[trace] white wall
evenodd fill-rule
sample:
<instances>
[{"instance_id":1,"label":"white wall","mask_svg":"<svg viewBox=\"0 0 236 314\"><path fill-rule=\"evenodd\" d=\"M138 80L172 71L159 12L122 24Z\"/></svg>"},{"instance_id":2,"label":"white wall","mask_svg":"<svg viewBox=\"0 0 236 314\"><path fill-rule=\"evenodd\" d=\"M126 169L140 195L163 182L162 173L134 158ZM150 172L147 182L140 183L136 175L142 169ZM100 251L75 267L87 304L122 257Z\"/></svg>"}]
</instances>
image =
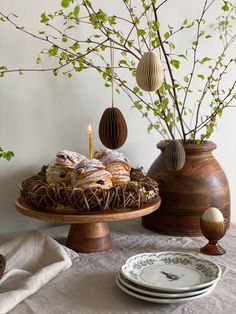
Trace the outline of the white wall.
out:
<instances>
[{"instance_id":1,"label":"white wall","mask_svg":"<svg viewBox=\"0 0 236 314\"><path fill-rule=\"evenodd\" d=\"M0 233L36 228L46 225L47 223L25 217L17 212L14 205L14 201L19 195L18 185L21 181L37 172L43 164L47 163L54 158L56 152L62 149L75 150L87 155L88 145L86 130L87 124L91 123L94 129L94 149L102 147L97 133L97 129L101 115L107 106L111 104L110 91L104 88L103 82L95 72L89 70L70 79L60 76L56 78L46 73L27 73L21 76L17 74L10 74L0 81L0 143L3 148L15 150L15 158L10 162L0 159ZM134 166L143 166L146 171L157 155L156 143L162 138L154 132L149 135L146 131L146 122L135 109L131 109L129 100L124 96L116 96L116 104L123 112L129 128L129 135L127 141L122 150L131 160ZM19 67L26 68L35 67L35 60L40 50L44 47L42 43L21 33L6 23L0 23L0 30L1 45L0 54L0 64L5 64L12 68ZM232 196L232 220L236 222L236 165L235 161L236 151L236 142L234 136L236 128L235 123L236 113L234 109L229 109L225 113L213 138L219 147L215 153L226 173L230 184ZM60 1L0 0L0 10L6 13L14 12L19 15L18 22L34 31L40 29L39 16L42 11L51 11L59 7ZM193 1L186 7L187 0L178 1L178 7L175 0L169 0L173 10L168 10L168 19L175 19L182 11L185 17L190 13L193 17L198 7L198 1ZM119 0L107 1L95 1L111 11L115 7L118 13L121 9ZM48 67L52 61L48 60Z\"/></svg>"}]
</instances>

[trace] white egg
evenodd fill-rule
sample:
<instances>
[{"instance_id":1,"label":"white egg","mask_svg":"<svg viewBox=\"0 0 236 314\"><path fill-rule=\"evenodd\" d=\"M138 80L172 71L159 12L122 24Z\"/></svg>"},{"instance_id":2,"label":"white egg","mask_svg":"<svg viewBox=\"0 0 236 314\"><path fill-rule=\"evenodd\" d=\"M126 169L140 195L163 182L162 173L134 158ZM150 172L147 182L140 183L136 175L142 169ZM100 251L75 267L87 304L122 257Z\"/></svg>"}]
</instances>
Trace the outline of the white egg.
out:
<instances>
[{"instance_id":1,"label":"white egg","mask_svg":"<svg viewBox=\"0 0 236 314\"><path fill-rule=\"evenodd\" d=\"M210 207L212 208L208 208L203 214L201 218L206 221L213 222L220 222L224 221L224 218L220 210L214 207Z\"/></svg>"}]
</instances>

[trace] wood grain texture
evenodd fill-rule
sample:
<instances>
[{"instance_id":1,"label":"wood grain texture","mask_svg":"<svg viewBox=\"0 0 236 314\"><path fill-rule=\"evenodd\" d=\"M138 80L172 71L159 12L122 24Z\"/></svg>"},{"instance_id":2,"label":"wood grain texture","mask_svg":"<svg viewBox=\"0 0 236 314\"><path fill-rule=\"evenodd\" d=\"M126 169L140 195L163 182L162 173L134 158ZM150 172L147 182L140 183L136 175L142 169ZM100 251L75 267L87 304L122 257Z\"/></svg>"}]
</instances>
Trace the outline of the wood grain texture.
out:
<instances>
[{"instance_id":1,"label":"wood grain texture","mask_svg":"<svg viewBox=\"0 0 236 314\"><path fill-rule=\"evenodd\" d=\"M104 146L110 149L117 149L121 147L125 142L127 138L128 131L126 122L122 113L118 108L114 107L110 107L105 110L101 118L99 126L99 135L100 139Z\"/></svg>"},{"instance_id":2,"label":"wood grain texture","mask_svg":"<svg viewBox=\"0 0 236 314\"><path fill-rule=\"evenodd\" d=\"M212 154L212 152L216 147L215 143L209 142L200 145L194 144L185 144L184 147L186 154L185 166L178 172L168 170L165 165L164 154L166 143L161 141L157 146L162 152L149 169L148 175L159 182L160 195L162 200L161 205L157 212L142 218L144 226L159 233L181 236L198 236L202 235L200 225L200 218L205 210L210 207L215 207L220 209L225 219L227 219L229 227L230 217L230 193L227 179L223 170Z\"/></svg>"},{"instance_id":3,"label":"wood grain texture","mask_svg":"<svg viewBox=\"0 0 236 314\"><path fill-rule=\"evenodd\" d=\"M226 228L227 224L225 220L224 221L216 222L211 222L200 219L200 225L202 233L207 240L209 241L205 246L200 249L201 253L209 255L221 255L226 253L226 252L218 243L219 240L224 237L224 236L226 232Z\"/></svg>"},{"instance_id":4,"label":"wood grain texture","mask_svg":"<svg viewBox=\"0 0 236 314\"><path fill-rule=\"evenodd\" d=\"M125 220L143 216L151 213L159 207L161 202L159 197L156 202L140 209L125 209L123 212L122 209L115 209L108 211L93 212L89 211L81 211L81 213L77 212L79 214L64 214L48 212L44 209L40 210L30 206L25 202L23 198L19 198L16 202L16 207L19 212L27 216L38 219L42 220L58 222L65 223L79 223L81 224L86 223L103 222L110 221Z\"/></svg>"},{"instance_id":5,"label":"wood grain texture","mask_svg":"<svg viewBox=\"0 0 236 314\"><path fill-rule=\"evenodd\" d=\"M95 252L99 252L109 250L112 246L112 242L109 228L107 222L103 222L99 223L77 224L71 225L66 244L67 246L77 252L91 253Z\"/></svg>"},{"instance_id":6,"label":"wood grain texture","mask_svg":"<svg viewBox=\"0 0 236 314\"><path fill-rule=\"evenodd\" d=\"M41 210L33 208L26 203L23 198L19 198L16 202L16 207L20 213L33 218L50 221L65 223L71 223L71 225L67 240L67 246L72 249L78 252L85 252L89 253L105 251L111 248L112 244L110 233L107 221L112 221L125 220L143 216L151 213L159 207L161 202L159 197L156 202L143 208L134 210L132 209L125 209L122 213L120 209L114 209L108 212L91 212L81 211L81 214L69 213L65 214L56 212L57 213L47 212L43 209ZM70 213L73 209L69 209Z\"/></svg>"}]
</instances>

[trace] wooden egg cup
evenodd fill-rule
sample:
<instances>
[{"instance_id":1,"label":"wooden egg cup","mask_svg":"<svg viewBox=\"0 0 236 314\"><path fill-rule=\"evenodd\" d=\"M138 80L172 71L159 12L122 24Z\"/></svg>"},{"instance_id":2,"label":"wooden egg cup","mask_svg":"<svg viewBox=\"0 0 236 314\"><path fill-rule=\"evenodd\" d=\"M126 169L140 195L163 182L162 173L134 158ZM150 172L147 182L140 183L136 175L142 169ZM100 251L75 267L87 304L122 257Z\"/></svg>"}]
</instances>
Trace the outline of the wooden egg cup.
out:
<instances>
[{"instance_id":1,"label":"wooden egg cup","mask_svg":"<svg viewBox=\"0 0 236 314\"><path fill-rule=\"evenodd\" d=\"M159 208L161 202L160 198L154 203L139 209L126 209L123 211L110 211L90 212L86 211L76 214L46 212L44 209L40 210L32 207L25 202L23 198L19 198L16 202L16 207L20 213L33 218L49 221L64 223L70 223L71 225L67 239L66 246L77 252L91 253L109 250L112 246L112 242L109 227L107 223L109 221L113 221L126 220L139 217L150 214Z\"/></svg>"},{"instance_id":2,"label":"wooden egg cup","mask_svg":"<svg viewBox=\"0 0 236 314\"><path fill-rule=\"evenodd\" d=\"M225 249L218 244L218 240L220 240L225 234L227 227L227 223L226 218L224 221L218 222L211 222L200 219L200 225L202 233L206 238L209 242L204 246L200 249L200 252L204 254L211 255L222 255L226 253Z\"/></svg>"}]
</instances>

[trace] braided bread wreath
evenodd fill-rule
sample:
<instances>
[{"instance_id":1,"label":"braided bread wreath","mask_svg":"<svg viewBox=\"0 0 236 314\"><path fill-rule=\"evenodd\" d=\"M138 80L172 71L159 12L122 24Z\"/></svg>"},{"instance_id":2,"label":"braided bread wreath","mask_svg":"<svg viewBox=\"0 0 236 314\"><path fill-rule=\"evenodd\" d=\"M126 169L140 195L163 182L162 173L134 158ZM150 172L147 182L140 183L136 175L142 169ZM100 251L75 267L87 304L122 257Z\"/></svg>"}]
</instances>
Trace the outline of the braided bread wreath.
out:
<instances>
[{"instance_id":1,"label":"braided bread wreath","mask_svg":"<svg viewBox=\"0 0 236 314\"><path fill-rule=\"evenodd\" d=\"M61 185L48 184L46 180L46 170L48 166L43 166L41 170L38 174L23 181L20 187L21 189L21 195L27 204L33 206L38 209L58 213L59 208L64 207L64 211L68 208L72 208L74 213L77 213L83 211L102 211L116 209L120 210L139 208L141 208L145 205L154 203L159 197L159 191L157 182L144 175L141 169L132 169L130 175L131 181L126 185L115 186L109 189L93 188L83 189L74 187L70 185L61 184Z\"/></svg>"}]
</instances>

